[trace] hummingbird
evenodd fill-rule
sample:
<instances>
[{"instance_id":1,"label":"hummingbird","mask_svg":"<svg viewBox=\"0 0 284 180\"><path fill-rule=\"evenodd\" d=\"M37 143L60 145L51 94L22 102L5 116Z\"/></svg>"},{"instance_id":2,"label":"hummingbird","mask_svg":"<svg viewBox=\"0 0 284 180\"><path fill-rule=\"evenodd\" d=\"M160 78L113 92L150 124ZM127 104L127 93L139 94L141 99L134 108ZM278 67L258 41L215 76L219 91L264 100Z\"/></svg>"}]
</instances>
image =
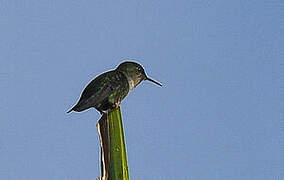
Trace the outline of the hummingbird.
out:
<instances>
[{"instance_id":1,"label":"hummingbird","mask_svg":"<svg viewBox=\"0 0 284 180\"><path fill-rule=\"evenodd\" d=\"M83 91L79 100L76 105L67 112L68 114L72 111L80 112L93 107L97 110L103 115L107 110L113 109L119 106L121 102L127 95L127 94L143 81L146 80L154 83L159 86L162 86L162 84L148 77L145 72L142 66L135 62L129 61L125 61L118 65L116 69L108 71L96 77L87 85Z\"/></svg>"}]
</instances>

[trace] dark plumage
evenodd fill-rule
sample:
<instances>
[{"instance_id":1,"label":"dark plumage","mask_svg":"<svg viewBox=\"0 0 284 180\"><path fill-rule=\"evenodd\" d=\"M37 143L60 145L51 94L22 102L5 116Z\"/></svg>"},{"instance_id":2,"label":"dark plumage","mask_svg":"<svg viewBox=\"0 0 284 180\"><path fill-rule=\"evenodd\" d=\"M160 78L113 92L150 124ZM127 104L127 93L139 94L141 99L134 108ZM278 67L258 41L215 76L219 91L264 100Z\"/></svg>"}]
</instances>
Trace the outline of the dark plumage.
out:
<instances>
[{"instance_id":1,"label":"dark plumage","mask_svg":"<svg viewBox=\"0 0 284 180\"><path fill-rule=\"evenodd\" d=\"M92 107L96 108L98 111L102 113L102 112L115 107L117 103L118 103L128 94L129 90L129 85L126 76L121 72L117 72L113 70L102 74L97 77L90 82L86 87L82 93L80 98L77 104L70 110L67 113L71 112L73 110L79 112L80 112ZM115 96L118 92L123 94L121 95L123 96Z\"/></svg>"},{"instance_id":2,"label":"dark plumage","mask_svg":"<svg viewBox=\"0 0 284 180\"><path fill-rule=\"evenodd\" d=\"M72 111L80 112L93 107L97 109L101 114L105 111L119 106L120 102L124 99L131 89L135 88L140 82L144 80L148 80L157 84L161 86L161 84L147 77L144 70L142 66L137 63L128 61L122 63L114 70L109 71L102 74L98 76L89 83L83 91L79 100L77 104L71 109L66 113L70 113Z\"/></svg>"}]
</instances>

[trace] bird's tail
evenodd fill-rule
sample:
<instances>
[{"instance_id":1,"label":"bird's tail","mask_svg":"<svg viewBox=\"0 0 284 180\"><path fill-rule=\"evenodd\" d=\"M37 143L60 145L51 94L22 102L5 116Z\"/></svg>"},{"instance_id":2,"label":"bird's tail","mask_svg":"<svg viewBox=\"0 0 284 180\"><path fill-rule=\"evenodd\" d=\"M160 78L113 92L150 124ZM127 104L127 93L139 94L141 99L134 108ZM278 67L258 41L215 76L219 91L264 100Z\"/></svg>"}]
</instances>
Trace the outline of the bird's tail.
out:
<instances>
[{"instance_id":1,"label":"bird's tail","mask_svg":"<svg viewBox=\"0 0 284 180\"><path fill-rule=\"evenodd\" d=\"M77 104L68 111L66 112L69 113L73 111L80 112L89 108L91 107L86 106L82 106L79 104Z\"/></svg>"},{"instance_id":2,"label":"bird's tail","mask_svg":"<svg viewBox=\"0 0 284 180\"><path fill-rule=\"evenodd\" d=\"M78 107L77 103L76 105L71 108L71 109L66 112L69 113L73 111L77 111L77 105Z\"/></svg>"},{"instance_id":3,"label":"bird's tail","mask_svg":"<svg viewBox=\"0 0 284 180\"><path fill-rule=\"evenodd\" d=\"M75 109L73 108L72 108L68 111L66 112L69 113Z\"/></svg>"}]
</instances>

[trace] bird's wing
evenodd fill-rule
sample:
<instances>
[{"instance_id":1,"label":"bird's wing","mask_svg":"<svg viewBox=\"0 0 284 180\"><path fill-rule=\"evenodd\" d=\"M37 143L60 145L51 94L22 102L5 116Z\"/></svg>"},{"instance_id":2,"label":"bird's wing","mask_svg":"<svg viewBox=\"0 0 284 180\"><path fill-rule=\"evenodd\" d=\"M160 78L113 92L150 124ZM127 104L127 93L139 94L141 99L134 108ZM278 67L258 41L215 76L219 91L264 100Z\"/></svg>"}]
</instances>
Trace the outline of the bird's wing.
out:
<instances>
[{"instance_id":1,"label":"bird's wing","mask_svg":"<svg viewBox=\"0 0 284 180\"><path fill-rule=\"evenodd\" d=\"M119 79L122 77L118 77L116 73L113 71L109 71L99 76L90 82L84 90L81 96L80 101L82 100L82 103L87 104L93 104L101 102L107 98L114 92L121 87L121 83L119 83Z\"/></svg>"}]
</instances>

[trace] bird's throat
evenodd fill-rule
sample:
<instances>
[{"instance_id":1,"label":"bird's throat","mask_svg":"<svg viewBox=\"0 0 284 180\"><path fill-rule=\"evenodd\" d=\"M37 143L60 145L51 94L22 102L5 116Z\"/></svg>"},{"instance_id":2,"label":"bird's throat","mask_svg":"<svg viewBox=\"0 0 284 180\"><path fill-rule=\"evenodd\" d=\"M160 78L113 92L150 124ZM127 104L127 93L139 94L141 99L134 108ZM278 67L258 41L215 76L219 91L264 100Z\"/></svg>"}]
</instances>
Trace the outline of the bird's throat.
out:
<instances>
[{"instance_id":1,"label":"bird's throat","mask_svg":"<svg viewBox=\"0 0 284 180\"><path fill-rule=\"evenodd\" d=\"M128 81L129 87L129 89L130 91L135 88L135 81L130 77L126 76Z\"/></svg>"}]
</instances>

